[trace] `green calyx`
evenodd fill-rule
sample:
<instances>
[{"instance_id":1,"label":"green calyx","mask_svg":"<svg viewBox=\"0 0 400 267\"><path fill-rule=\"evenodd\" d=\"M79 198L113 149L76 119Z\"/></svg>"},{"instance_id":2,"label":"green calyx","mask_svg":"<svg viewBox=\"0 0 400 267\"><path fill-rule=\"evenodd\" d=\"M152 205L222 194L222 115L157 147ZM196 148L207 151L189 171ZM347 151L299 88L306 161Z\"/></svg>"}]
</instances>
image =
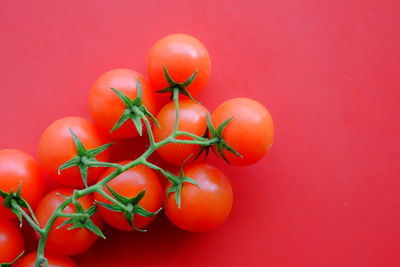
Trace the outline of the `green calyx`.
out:
<instances>
[{"instance_id":1,"label":"green calyx","mask_svg":"<svg viewBox=\"0 0 400 267\"><path fill-rule=\"evenodd\" d=\"M165 88L158 91L156 92L163 93L171 93L171 99L173 94L174 90L179 90L179 93L184 95L196 102L197 102L191 95L187 89L187 88L193 81L196 77L198 73L197 69L187 80L182 83L175 82L170 75L165 65L163 65L163 67L164 75L169 85L169 86Z\"/></svg>"},{"instance_id":2,"label":"green calyx","mask_svg":"<svg viewBox=\"0 0 400 267\"><path fill-rule=\"evenodd\" d=\"M95 157L106 149L114 143L109 143L93 149L87 150L83 145L81 141L77 136L71 128L70 130L77 152L77 155L63 164L59 167L58 171L59 175L61 171L75 166L79 167L83 182L86 188L88 186L87 182L88 172L88 167L97 167L108 166L108 164L97 161Z\"/></svg>"},{"instance_id":3,"label":"green calyx","mask_svg":"<svg viewBox=\"0 0 400 267\"><path fill-rule=\"evenodd\" d=\"M16 263L20 258L24 255L25 251L22 251L12 262L8 263L0 263L0 267L9 267Z\"/></svg>"},{"instance_id":4,"label":"green calyx","mask_svg":"<svg viewBox=\"0 0 400 267\"><path fill-rule=\"evenodd\" d=\"M155 212L148 211L139 205L140 200L144 197L145 193L145 189L132 198L128 198L121 195L117 192L107 185L108 189L112 195L119 204L119 205L115 204L111 204L97 201L98 204L109 210L123 213L127 221L132 229L142 232L146 232L146 230L140 229L134 226L134 214L137 214L141 216L148 217L152 217L159 213L161 209Z\"/></svg>"},{"instance_id":5,"label":"green calyx","mask_svg":"<svg viewBox=\"0 0 400 267\"><path fill-rule=\"evenodd\" d=\"M56 229L58 229L66 225L72 225L68 227L68 230L70 230L78 228L85 228L89 230L100 237L104 239L106 239L105 235L102 232L99 228L92 220L92 216L96 213L98 209L97 205L94 205L89 208L90 209L84 210L82 206L78 201L74 200L73 203L74 204L76 213L70 213L72 214L64 213L63 212L62 217L71 217L57 227Z\"/></svg>"},{"instance_id":6,"label":"green calyx","mask_svg":"<svg viewBox=\"0 0 400 267\"><path fill-rule=\"evenodd\" d=\"M131 99L126 95L120 91L114 88L110 88L114 91L124 104L126 109L125 110L119 119L115 124L109 133L113 133L116 130L120 128L124 123L130 119L134 124L137 130L139 135L142 136L143 130L142 119L147 119L146 116L147 116L155 123L156 123L159 128L160 126L156 119L147 109L142 102L142 87L139 79L136 80L137 90L137 95L135 99Z\"/></svg>"},{"instance_id":7,"label":"green calyx","mask_svg":"<svg viewBox=\"0 0 400 267\"><path fill-rule=\"evenodd\" d=\"M219 154L230 166L230 163L225 156L224 151L225 150L226 150L234 154L239 157L244 157L241 155L230 146L227 143L223 138L223 132L226 127L233 118L233 117L230 118L221 123L219 127L215 128L213 124L211 119L210 114L207 114L207 129L210 135L210 139L215 140L216 140L214 144L207 145L203 146L202 145L199 152L196 156L195 159L199 157L203 152L204 150L205 152L206 158L208 154L210 149L211 149L214 154L218 156ZM217 151L214 150L214 145L215 147Z\"/></svg>"},{"instance_id":8,"label":"green calyx","mask_svg":"<svg viewBox=\"0 0 400 267\"><path fill-rule=\"evenodd\" d=\"M181 208L181 196L182 188L184 183L190 183L200 187L198 183L198 182L191 178L184 175L183 168L181 167L180 171L179 176L177 176L167 171L164 172L164 176L171 182L171 185L166 192L166 199L170 193L175 193L175 200L178 207L179 208Z\"/></svg>"},{"instance_id":9,"label":"green calyx","mask_svg":"<svg viewBox=\"0 0 400 267\"><path fill-rule=\"evenodd\" d=\"M0 196L4 199L2 203L5 207L10 209L18 218L20 222L21 227L22 225L22 215L21 210L16 208L13 204L15 204L21 208L25 208L30 209L30 207L28 203L21 197L21 183L15 193L12 189L9 193L3 192L5 191L0 190ZM33 211L30 212L33 213Z\"/></svg>"}]
</instances>

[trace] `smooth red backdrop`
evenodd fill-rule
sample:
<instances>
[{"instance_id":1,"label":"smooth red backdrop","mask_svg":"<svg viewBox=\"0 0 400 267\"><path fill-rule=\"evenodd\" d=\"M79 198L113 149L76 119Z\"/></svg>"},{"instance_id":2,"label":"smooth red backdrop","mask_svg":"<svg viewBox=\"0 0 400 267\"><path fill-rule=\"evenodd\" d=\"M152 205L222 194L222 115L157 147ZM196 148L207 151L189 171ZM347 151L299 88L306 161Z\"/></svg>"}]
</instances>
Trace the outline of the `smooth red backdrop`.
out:
<instances>
[{"instance_id":1,"label":"smooth red backdrop","mask_svg":"<svg viewBox=\"0 0 400 267\"><path fill-rule=\"evenodd\" d=\"M222 162L217 163L229 176L233 184L235 201L231 216L223 226L212 232L201 234L186 233L175 228L162 216L156 220L147 233L125 233L107 229L108 240L99 242L88 252L75 258L80 266L373 266L400 266L400 260L400 72L400 1L343 0L329 1L280 0L262 1L72 1L14 1L0 0L0 126L0 148L19 148L36 156L39 136L50 123L63 116L76 115L88 116L86 101L91 84L104 72L113 68L128 67L144 73L146 54L154 42L169 33L182 32L197 36L209 50L212 60L212 73L210 83L198 99L211 110L226 99L243 96L257 99L268 107L275 121L276 139L269 156L256 165L245 168L228 167Z\"/></svg>"}]
</instances>

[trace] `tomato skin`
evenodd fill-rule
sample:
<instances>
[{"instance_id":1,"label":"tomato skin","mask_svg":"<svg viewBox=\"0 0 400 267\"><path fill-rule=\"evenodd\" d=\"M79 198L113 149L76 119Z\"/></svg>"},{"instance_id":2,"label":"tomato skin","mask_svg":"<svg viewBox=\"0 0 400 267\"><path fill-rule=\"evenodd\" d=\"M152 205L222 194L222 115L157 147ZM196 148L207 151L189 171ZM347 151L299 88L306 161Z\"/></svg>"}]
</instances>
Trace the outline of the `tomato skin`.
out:
<instances>
[{"instance_id":1,"label":"tomato skin","mask_svg":"<svg viewBox=\"0 0 400 267\"><path fill-rule=\"evenodd\" d=\"M156 212L162 206L163 198L163 188L157 176L153 170L146 166L142 165L138 165L117 176L111 181L107 185L120 194L126 197L130 198L134 197L144 189L146 189L146 193L138 205L151 212ZM120 230L133 231L133 230L122 213L111 211L99 205L99 212L104 220L112 227ZM140 229L145 227L153 221L156 216L148 218L135 214L134 217L134 223L135 227ZM98 193L94 193L95 201L99 201L112 204L111 202ZM106 177L116 169L109 167L99 179L99 181ZM124 165L130 161L124 161L117 164ZM108 189L104 187L104 191L111 195Z\"/></svg>"},{"instance_id":2,"label":"tomato skin","mask_svg":"<svg viewBox=\"0 0 400 267\"><path fill-rule=\"evenodd\" d=\"M263 158L267 153L272 145L274 137L274 128L272 119L268 110L260 103L254 100L247 98L235 98L224 102L216 108L212 115L212 122L216 128L224 121L232 117L233 117L222 133L223 139L236 151L244 157L241 158L228 151L224 151L224 155L232 165L242 166L254 164Z\"/></svg>"},{"instance_id":3,"label":"tomato skin","mask_svg":"<svg viewBox=\"0 0 400 267\"><path fill-rule=\"evenodd\" d=\"M182 188L181 207L179 210L175 200L175 193L170 193L167 198L165 204L165 211L170 221L178 227L184 230L192 232L205 232L214 229L223 223L229 215L233 204L233 194L231 185L225 174L217 168L209 164L203 163L197 163L184 168L184 175L195 180L199 183L200 187L189 183L184 183Z\"/></svg>"},{"instance_id":4,"label":"tomato skin","mask_svg":"<svg viewBox=\"0 0 400 267\"><path fill-rule=\"evenodd\" d=\"M123 139L138 136L138 133L132 121L130 120L126 121L121 127L110 134L110 132L125 110L125 106L122 101L110 87L114 88L122 92L131 99L133 99L137 96L136 79L139 79L142 86L142 97L143 105L154 115L157 111L157 106L154 94L146 78L141 74L129 69L115 69L105 73L96 80L90 92L88 101L90 114L96 126L105 134L113 138ZM144 125L143 130L147 129Z\"/></svg>"},{"instance_id":5,"label":"tomato skin","mask_svg":"<svg viewBox=\"0 0 400 267\"><path fill-rule=\"evenodd\" d=\"M7 263L11 262L16 259L19 254L23 251L24 247L24 242L21 234L18 229L13 223L2 218L0 221L0 263Z\"/></svg>"},{"instance_id":6,"label":"tomato skin","mask_svg":"<svg viewBox=\"0 0 400 267\"><path fill-rule=\"evenodd\" d=\"M95 234L85 228L79 228L68 230L70 225L66 225L58 229L55 229L69 218L60 217L56 219L54 224L50 231L46 246L46 250L63 255L74 255L79 254L87 250L98 238ZM65 202L65 198L57 194L58 193L65 196L72 196L74 188L60 188L49 193L41 200L35 212L39 222L40 227L44 227L51 216L61 203ZM86 195L78 199L78 200L85 211L93 205L93 197L90 195ZM100 216L97 213L92 216L92 220L100 229L102 225ZM69 204L63 211L65 213L71 213L75 212L75 207L73 204Z\"/></svg>"},{"instance_id":7,"label":"tomato skin","mask_svg":"<svg viewBox=\"0 0 400 267\"><path fill-rule=\"evenodd\" d=\"M206 115L208 111L205 107L191 100L181 100L179 103L179 115L180 115L178 127L179 130L189 132L202 137L205 133L207 128ZM183 161L191 155L195 156L200 149L200 145L186 144L174 144L170 143L163 146L158 149L157 152L165 161L175 165L181 165ZM158 142L168 137L173 131L175 120L175 107L173 102L170 102L163 107L159 112L156 117L159 122L161 127L154 125L153 129L155 140ZM178 136L177 139L186 140L192 140L193 138L185 136Z\"/></svg>"},{"instance_id":8,"label":"tomato skin","mask_svg":"<svg viewBox=\"0 0 400 267\"><path fill-rule=\"evenodd\" d=\"M65 186L74 187L83 186L83 183L80 172L77 166L63 170L59 175L58 173L58 169L62 164L76 156L77 152L69 129L71 128L75 133L79 137L86 149L93 149L108 142L101 134L92 123L85 119L80 117L64 117L54 122L45 130L40 139L39 144L39 161L45 172L52 178L60 184ZM89 168L88 175L88 184L92 184L101 174L104 170L104 168ZM108 161L109 157L109 152L106 150L95 157L100 161Z\"/></svg>"},{"instance_id":9,"label":"tomato skin","mask_svg":"<svg viewBox=\"0 0 400 267\"><path fill-rule=\"evenodd\" d=\"M44 181L39 165L32 156L22 151L13 149L4 149L0 151L0 190L7 192L13 191L16 192L21 182L21 195L34 209L43 195ZM5 217L10 219L16 217L10 210L2 205L1 204L4 198L0 197L0 217Z\"/></svg>"},{"instance_id":10,"label":"tomato skin","mask_svg":"<svg viewBox=\"0 0 400 267\"><path fill-rule=\"evenodd\" d=\"M147 70L150 82L155 90L160 90L170 86L165 78L163 70L163 65L166 66L170 75L175 82L181 83L185 81L198 69L198 73L192 84L187 87L192 96L196 95L205 87L209 80L211 67L210 58L207 50L201 42L194 37L184 34L172 34L163 38L156 42L149 52L147 60Z\"/></svg>"},{"instance_id":11,"label":"tomato skin","mask_svg":"<svg viewBox=\"0 0 400 267\"><path fill-rule=\"evenodd\" d=\"M77 267L76 263L69 257L61 255L54 254L46 251L45 256L48 261L48 267ZM36 257L37 253L35 252L31 252L19 260L18 261L16 267L34 267L35 265Z\"/></svg>"}]
</instances>

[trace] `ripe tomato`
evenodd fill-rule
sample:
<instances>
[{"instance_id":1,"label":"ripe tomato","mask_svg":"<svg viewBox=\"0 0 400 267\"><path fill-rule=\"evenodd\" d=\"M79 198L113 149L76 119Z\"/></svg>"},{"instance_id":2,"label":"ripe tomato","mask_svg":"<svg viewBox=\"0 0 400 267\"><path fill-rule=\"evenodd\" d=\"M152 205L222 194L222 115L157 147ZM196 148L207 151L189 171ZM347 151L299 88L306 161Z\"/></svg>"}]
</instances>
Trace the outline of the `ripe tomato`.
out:
<instances>
[{"instance_id":1,"label":"ripe tomato","mask_svg":"<svg viewBox=\"0 0 400 267\"><path fill-rule=\"evenodd\" d=\"M19 254L23 251L24 247L24 242L22 236L16 226L10 221L4 219L0 219L0 263L9 263L16 259Z\"/></svg>"},{"instance_id":2,"label":"ripe tomato","mask_svg":"<svg viewBox=\"0 0 400 267\"><path fill-rule=\"evenodd\" d=\"M181 198L181 208L178 208L175 199L175 193L170 193L167 197L165 204L165 210L170 221L183 230L194 232L203 232L211 230L222 224L227 218L231 211L233 200L233 195L232 188L228 179L222 171L212 165L203 163L197 163L184 168L184 175L193 179L198 182L199 186L189 183L184 183L182 187Z\"/></svg>"},{"instance_id":3,"label":"ripe tomato","mask_svg":"<svg viewBox=\"0 0 400 267\"><path fill-rule=\"evenodd\" d=\"M179 130L189 132L201 136L205 134L207 127L206 115L208 111L205 107L191 100L179 101L179 121L178 128ZM170 143L161 147L157 150L158 154L166 161L172 164L179 165L192 154L195 157L200 148L199 145L187 144L174 144ZM156 117L159 122L161 127L154 125L153 129L155 140L158 141L165 139L172 133L175 121L175 110L174 103L170 102L161 109ZM180 136L176 139L189 140L193 139L192 137Z\"/></svg>"},{"instance_id":4,"label":"ripe tomato","mask_svg":"<svg viewBox=\"0 0 400 267\"><path fill-rule=\"evenodd\" d=\"M237 156L232 153L225 150L224 155L232 165L236 165L241 166L253 164L255 163L264 157L270 148L273 142L274 132L273 122L270 114L266 108L261 104L254 100L246 98L235 98L222 103L216 109L212 115L212 122L216 128L224 121L232 117L233 118L223 131L222 135L224 140L236 151L243 156L242 158Z\"/></svg>"},{"instance_id":5,"label":"ripe tomato","mask_svg":"<svg viewBox=\"0 0 400 267\"><path fill-rule=\"evenodd\" d=\"M97 239L97 235L85 228L79 228L68 230L71 225L65 225L58 229L55 228L70 218L60 217L56 219L56 220L50 232L45 249L61 255L74 255L79 254L87 250ZM48 193L40 202L35 212L39 222L40 227L44 227L51 216L63 201L64 203L65 198L57 194L58 193L64 196L72 196L74 188L61 188ZM93 205L93 198L89 194L78 199L78 201L82 206L85 211ZM101 227L101 219L98 214L94 214L91 218L94 223L99 227ZM72 213L76 211L74 204L70 204L62 211L65 213Z\"/></svg>"},{"instance_id":6,"label":"ripe tomato","mask_svg":"<svg viewBox=\"0 0 400 267\"><path fill-rule=\"evenodd\" d=\"M107 184L108 186L121 195L128 198L133 198L144 189L146 190L145 194L138 205L150 212L155 212L162 206L163 198L163 191L162 186L157 176L153 170L146 166L138 165L117 176ZM122 213L109 210L99 205L99 211L102 217L108 224L117 229L133 231L133 230ZM151 217L146 217L135 214L134 216L133 223L136 228L140 229L145 227L155 219L155 216ZM95 200L111 204L111 202L98 193L94 193ZM99 179L99 181L103 179L115 170L114 168L108 168ZM119 163L121 165L128 163L128 161L124 161ZM104 190L111 195L108 189L104 186Z\"/></svg>"},{"instance_id":7,"label":"ripe tomato","mask_svg":"<svg viewBox=\"0 0 400 267\"><path fill-rule=\"evenodd\" d=\"M139 79L142 86L142 103L147 108L150 113L155 114L157 111L155 96L146 78L141 74L129 69L115 69L105 73L99 77L92 87L89 97L89 112L96 126L105 134L109 135L114 138L128 138L138 136L138 133L131 119L126 121L121 127L110 134L110 132L125 110L125 106L122 101L111 88L114 88L120 91L126 95L131 99L134 99L137 95L136 80Z\"/></svg>"},{"instance_id":8,"label":"ripe tomato","mask_svg":"<svg viewBox=\"0 0 400 267\"><path fill-rule=\"evenodd\" d=\"M19 150L9 149L0 150L0 190L7 192L11 191L16 192L21 183L21 195L34 209L43 195L44 180L38 164L33 157ZM15 218L17 217L9 210L1 204L4 199L0 197L0 217Z\"/></svg>"},{"instance_id":9,"label":"ripe tomato","mask_svg":"<svg viewBox=\"0 0 400 267\"><path fill-rule=\"evenodd\" d=\"M48 267L77 267L76 263L69 257L50 253L51 252L46 252L45 255L48 261ZM36 257L37 253L36 252L32 252L26 255L18 261L16 267L34 267L35 265Z\"/></svg>"},{"instance_id":10,"label":"ripe tomato","mask_svg":"<svg viewBox=\"0 0 400 267\"><path fill-rule=\"evenodd\" d=\"M193 97L196 95L205 87L209 80L211 64L209 55L207 50L200 41L191 36L183 34L173 34L165 37L158 41L151 49L148 55L147 62L147 70L150 81L155 90L160 90L170 86L164 76L163 65L165 65L170 75L175 82L181 83L185 81L198 69L198 73L192 84L187 87L187 89Z\"/></svg>"},{"instance_id":11,"label":"ripe tomato","mask_svg":"<svg viewBox=\"0 0 400 267\"><path fill-rule=\"evenodd\" d=\"M83 184L79 168L76 166L62 171L58 175L58 169L62 164L76 156L77 151L75 146L69 129L72 129L82 142L86 149L93 149L108 142L95 127L92 123L81 117L65 117L54 122L45 130L40 139L39 144L39 160L45 172L52 178L59 183L66 186L83 186ZM89 168L88 175L88 183L90 184L98 178L104 170L104 168ZM109 152L106 150L95 157L100 161L107 161L109 157Z\"/></svg>"}]
</instances>

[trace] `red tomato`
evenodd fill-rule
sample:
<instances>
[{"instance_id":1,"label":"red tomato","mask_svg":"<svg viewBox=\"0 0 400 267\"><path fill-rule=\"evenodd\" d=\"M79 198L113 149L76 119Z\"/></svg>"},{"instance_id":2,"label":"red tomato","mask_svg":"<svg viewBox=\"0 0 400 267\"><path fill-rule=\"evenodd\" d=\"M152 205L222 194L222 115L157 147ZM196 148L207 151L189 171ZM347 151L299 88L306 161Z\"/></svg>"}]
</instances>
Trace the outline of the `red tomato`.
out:
<instances>
[{"instance_id":1,"label":"red tomato","mask_svg":"<svg viewBox=\"0 0 400 267\"><path fill-rule=\"evenodd\" d=\"M44 179L39 166L33 157L21 151L12 149L0 150L0 190L7 192L13 191L16 192L21 183L21 193L22 196L34 209L43 195ZM0 204L0 217L17 218L14 214L4 206ZM0 203L4 200L0 196Z\"/></svg>"},{"instance_id":2,"label":"red tomato","mask_svg":"<svg viewBox=\"0 0 400 267\"><path fill-rule=\"evenodd\" d=\"M0 263L9 263L15 260L19 254L23 252L24 246L24 242L22 236L16 226L10 221L5 220L0 218Z\"/></svg>"},{"instance_id":3,"label":"red tomato","mask_svg":"<svg viewBox=\"0 0 400 267\"><path fill-rule=\"evenodd\" d=\"M39 161L46 173L52 178L59 183L66 186L83 186L81 175L78 167L73 167L62 171L58 175L58 169L62 164L76 156L77 151L75 146L69 129L71 128L75 133L79 137L86 149L93 149L107 143L107 141L98 131L92 123L83 118L77 117L65 117L54 122L45 130L40 139L39 144ZM104 168L89 168L88 175L88 183L90 184L98 178L104 170ZM95 157L100 161L107 161L109 157L109 152L106 150Z\"/></svg>"},{"instance_id":4,"label":"red tomato","mask_svg":"<svg viewBox=\"0 0 400 267\"><path fill-rule=\"evenodd\" d=\"M253 164L262 159L266 154L270 148L273 142L274 132L273 122L270 114L266 108L261 104L254 100L246 98L235 98L222 103L212 114L212 121L216 129L223 121L233 117L222 133L223 138L227 143L229 145L243 157L239 157L228 151L224 150L224 155L232 165L236 165L241 166Z\"/></svg>"},{"instance_id":5,"label":"red tomato","mask_svg":"<svg viewBox=\"0 0 400 267\"><path fill-rule=\"evenodd\" d=\"M182 101L179 101L179 115L180 115L178 127L179 130L189 132L201 136L205 134L207 127L206 115L208 111L205 107L191 100L186 100ZM191 155L196 156L200 148L199 145L187 144L174 144L170 143L161 147L157 151L160 156L166 161L172 164L181 165L183 161ZM153 129L155 140L158 141L165 139L172 133L175 121L175 110L174 103L170 102L161 109L156 117L159 122L161 127L154 125ZM186 136L180 136L176 139L188 140L194 139Z\"/></svg>"},{"instance_id":6,"label":"red tomato","mask_svg":"<svg viewBox=\"0 0 400 267\"><path fill-rule=\"evenodd\" d=\"M105 73L99 77L92 87L89 97L89 112L96 126L105 134L109 135L114 138L128 138L138 136L138 133L131 119L126 121L121 127L110 134L110 132L125 110L125 106L122 101L111 88L114 88L120 91L126 95L131 99L134 99L137 95L136 80L139 79L142 86L142 97L143 105L147 108L150 113L155 114L157 110L155 97L146 78L141 74L129 69L115 69ZM143 125L144 131L146 129Z\"/></svg>"},{"instance_id":7,"label":"red tomato","mask_svg":"<svg viewBox=\"0 0 400 267\"><path fill-rule=\"evenodd\" d=\"M184 183L182 187L181 198L181 208L178 208L175 199L175 193L170 193L167 197L165 204L165 210L170 221L183 230L194 232L203 232L211 230L219 226L226 220L230 213L233 201L233 195L232 188L228 179L222 171L212 165L203 163L197 163L184 168L184 175L193 179L198 182L199 186L189 183Z\"/></svg>"},{"instance_id":8,"label":"red tomato","mask_svg":"<svg viewBox=\"0 0 400 267\"><path fill-rule=\"evenodd\" d=\"M111 188L118 193L128 198L133 198L144 189L146 190L145 194L138 205L150 212L155 212L162 206L163 198L163 188L157 176L154 171L146 166L138 165L117 176L107 184ZM102 217L108 224L117 229L132 231L133 230L122 213L109 210L99 205L99 211ZM140 229L145 227L154 220L155 216L151 217L144 217L135 213L133 223L136 228ZM95 192L95 200L111 204L111 202L99 194ZM114 168L108 168L100 178L99 181L103 179L115 170ZM119 162L120 165L124 165L128 163L128 161ZM104 190L111 195L108 189L104 186Z\"/></svg>"},{"instance_id":9,"label":"red tomato","mask_svg":"<svg viewBox=\"0 0 400 267\"><path fill-rule=\"evenodd\" d=\"M49 235L46 246L46 249L55 253L63 255L74 255L79 254L87 250L97 239L97 235L85 228L79 228L68 230L71 225L66 225L56 230L57 226L69 219L60 217L56 219L55 223L52 228ZM40 227L44 227L51 216L54 212L65 199L65 198L57 194L58 193L65 196L72 196L74 188L61 188L47 194L40 202L35 212L39 222ZM93 199L91 195L86 195L78 199L78 201L82 206L85 211L93 205ZM92 221L99 227L101 227L101 220L100 215L96 214L92 216ZM62 211L65 213L72 213L76 211L74 204L70 204Z\"/></svg>"},{"instance_id":10,"label":"red tomato","mask_svg":"<svg viewBox=\"0 0 400 267\"><path fill-rule=\"evenodd\" d=\"M48 267L77 267L76 263L69 257L50 253L46 251L45 256L48 261ZM35 265L36 257L37 253L35 252L31 252L18 261L16 267L34 267Z\"/></svg>"},{"instance_id":11,"label":"red tomato","mask_svg":"<svg viewBox=\"0 0 400 267\"><path fill-rule=\"evenodd\" d=\"M169 86L169 84L165 78L163 69L163 65L165 65L169 73L174 81L180 83L185 81L198 69L198 73L192 84L187 87L187 89L193 97L196 95L205 87L209 80L211 64L209 55L207 50L200 41L191 36L183 34L173 34L165 37L158 41L151 49L148 55L147 62L147 70L150 81L155 90L160 90Z\"/></svg>"}]
</instances>

